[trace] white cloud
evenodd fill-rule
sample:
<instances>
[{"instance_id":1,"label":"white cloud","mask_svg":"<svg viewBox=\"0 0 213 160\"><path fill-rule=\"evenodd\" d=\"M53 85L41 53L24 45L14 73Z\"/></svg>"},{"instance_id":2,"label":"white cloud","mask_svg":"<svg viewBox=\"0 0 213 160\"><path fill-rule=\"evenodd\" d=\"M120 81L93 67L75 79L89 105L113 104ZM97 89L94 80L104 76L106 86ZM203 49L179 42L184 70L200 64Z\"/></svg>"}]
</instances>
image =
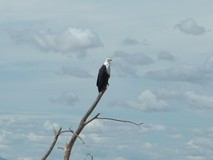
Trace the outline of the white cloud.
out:
<instances>
[{"instance_id":1,"label":"white cloud","mask_svg":"<svg viewBox=\"0 0 213 160\"><path fill-rule=\"evenodd\" d=\"M157 97L165 99L176 99L180 97L180 93L176 90L169 90L165 88L160 88L156 93Z\"/></svg>"},{"instance_id":2,"label":"white cloud","mask_svg":"<svg viewBox=\"0 0 213 160\"><path fill-rule=\"evenodd\" d=\"M145 148L149 149L153 148L157 146L156 144L152 144L152 143L147 142L142 146Z\"/></svg>"},{"instance_id":3,"label":"white cloud","mask_svg":"<svg viewBox=\"0 0 213 160\"><path fill-rule=\"evenodd\" d=\"M211 73L208 71L203 67L199 67L187 65L185 66L181 66L174 68L172 68L165 69L159 70L149 71L145 74L149 77L156 80L169 81L175 81L197 83L202 83L207 81L211 78L207 76Z\"/></svg>"},{"instance_id":4,"label":"white cloud","mask_svg":"<svg viewBox=\"0 0 213 160\"><path fill-rule=\"evenodd\" d=\"M174 139L180 139L184 137L182 135L177 133L178 134L171 134L170 137Z\"/></svg>"},{"instance_id":5,"label":"white cloud","mask_svg":"<svg viewBox=\"0 0 213 160\"><path fill-rule=\"evenodd\" d=\"M129 107L133 108L147 112L151 112L155 111L153 112L160 111L167 111L169 109L168 106L167 102L164 100L158 99L157 97L153 92L149 90L146 90L144 91L139 95L135 101L128 101L127 100L126 105Z\"/></svg>"},{"instance_id":6,"label":"white cloud","mask_svg":"<svg viewBox=\"0 0 213 160\"><path fill-rule=\"evenodd\" d=\"M121 150L125 150L129 148L129 145L123 144L121 144L117 146L117 149Z\"/></svg>"},{"instance_id":7,"label":"white cloud","mask_svg":"<svg viewBox=\"0 0 213 160\"><path fill-rule=\"evenodd\" d=\"M119 76L137 76L137 71L139 68L140 67L144 65L149 65L153 63L154 63L153 59L146 55L142 53L135 53L131 54L123 51L115 51L112 57L113 58L113 62L112 67L113 65L114 69Z\"/></svg>"},{"instance_id":8,"label":"white cloud","mask_svg":"<svg viewBox=\"0 0 213 160\"><path fill-rule=\"evenodd\" d=\"M0 124L3 124L6 125L4 124L9 125L15 122L15 120L13 116L8 116L10 115L6 116L2 116L0 119Z\"/></svg>"},{"instance_id":9,"label":"white cloud","mask_svg":"<svg viewBox=\"0 0 213 160\"><path fill-rule=\"evenodd\" d=\"M178 65L174 67L164 69L160 69L149 71L145 74L150 78L151 78L155 80L170 81L182 82L197 83L204 83L209 82L213 80L213 56L211 56L207 58L207 59L203 64L199 65Z\"/></svg>"},{"instance_id":10,"label":"white cloud","mask_svg":"<svg viewBox=\"0 0 213 160\"><path fill-rule=\"evenodd\" d=\"M6 144L0 144L0 148L3 152L3 150L7 150L10 149L10 145Z\"/></svg>"},{"instance_id":11,"label":"white cloud","mask_svg":"<svg viewBox=\"0 0 213 160\"><path fill-rule=\"evenodd\" d=\"M200 94L198 94L192 91L189 91L185 93L185 98L187 103L191 106L201 110L206 109L213 109L213 96L209 96Z\"/></svg>"},{"instance_id":12,"label":"white cloud","mask_svg":"<svg viewBox=\"0 0 213 160\"><path fill-rule=\"evenodd\" d=\"M204 65L205 68L210 71L213 71L213 56L212 56L208 57L208 58Z\"/></svg>"},{"instance_id":13,"label":"white cloud","mask_svg":"<svg viewBox=\"0 0 213 160\"><path fill-rule=\"evenodd\" d=\"M12 132L4 130L3 129L0 133L0 144L7 144L8 142L8 141L12 135Z\"/></svg>"},{"instance_id":14,"label":"white cloud","mask_svg":"<svg viewBox=\"0 0 213 160\"><path fill-rule=\"evenodd\" d=\"M113 159L114 160L127 160L123 157L115 157L117 158Z\"/></svg>"},{"instance_id":15,"label":"white cloud","mask_svg":"<svg viewBox=\"0 0 213 160\"><path fill-rule=\"evenodd\" d=\"M195 149L199 149L199 146L195 144L195 141L193 140L191 140L187 142L187 145L191 148Z\"/></svg>"},{"instance_id":16,"label":"white cloud","mask_svg":"<svg viewBox=\"0 0 213 160\"><path fill-rule=\"evenodd\" d=\"M209 127L208 126L207 131L211 133L212 136L213 131L213 127Z\"/></svg>"},{"instance_id":17,"label":"white cloud","mask_svg":"<svg viewBox=\"0 0 213 160\"><path fill-rule=\"evenodd\" d=\"M39 142L44 140L46 138L44 136L38 135L34 133L30 132L30 133L26 135L27 139L30 141L35 142Z\"/></svg>"},{"instance_id":18,"label":"white cloud","mask_svg":"<svg viewBox=\"0 0 213 160\"><path fill-rule=\"evenodd\" d=\"M161 88L155 91L154 89L153 91L148 89L141 92L135 99L127 100L112 100L109 104L111 105L109 106L120 107L127 107L139 110L145 112L165 112L169 111L170 112L175 110L175 107L172 107L175 102L183 101L184 98L182 92L178 92L177 90L170 90L165 88Z\"/></svg>"},{"instance_id":19,"label":"white cloud","mask_svg":"<svg viewBox=\"0 0 213 160\"><path fill-rule=\"evenodd\" d=\"M109 141L109 138L105 137L95 133L91 133L93 134L89 134L85 136L90 139L95 143L96 143L100 144L105 143Z\"/></svg>"},{"instance_id":20,"label":"white cloud","mask_svg":"<svg viewBox=\"0 0 213 160\"><path fill-rule=\"evenodd\" d=\"M193 135L189 138L192 138L186 142L186 144L188 156L187 156L189 160L209 160L209 157L212 157L213 153L213 144L212 140L213 136L212 127L205 127L203 128L195 128L191 130L192 134L190 135Z\"/></svg>"},{"instance_id":21,"label":"white cloud","mask_svg":"<svg viewBox=\"0 0 213 160\"><path fill-rule=\"evenodd\" d=\"M202 146L206 149L211 149L209 150L213 149L213 142L211 141L212 137L212 136L208 137L199 137L195 140L197 144L198 144Z\"/></svg>"},{"instance_id":22,"label":"white cloud","mask_svg":"<svg viewBox=\"0 0 213 160\"><path fill-rule=\"evenodd\" d=\"M152 132L155 131L153 132L159 131L157 132L166 130L166 127L164 125L158 124L153 124L151 125L142 125L141 128L141 132L143 133Z\"/></svg>"},{"instance_id":23,"label":"white cloud","mask_svg":"<svg viewBox=\"0 0 213 160\"><path fill-rule=\"evenodd\" d=\"M207 137L204 135L203 135L199 137L192 137L194 138L190 140L185 144L187 144L188 152L192 154L197 153L202 153L202 155L206 155L203 157L209 157L213 155L213 153L212 149L213 149L212 137Z\"/></svg>"},{"instance_id":24,"label":"white cloud","mask_svg":"<svg viewBox=\"0 0 213 160\"><path fill-rule=\"evenodd\" d=\"M53 130L54 127L57 131L60 127L61 126L57 123L51 123L48 119L43 125L43 127L47 130Z\"/></svg>"},{"instance_id":25,"label":"white cloud","mask_svg":"<svg viewBox=\"0 0 213 160\"><path fill-rule=\"evenodd\" d=\"M9 131L3 130L1 131L0 132L0 148L3 152L3 150L7 150L11 148L10 146L10 142L11 138L13 135L13 133Z\"/></svg>"},{"instance_id":26,"label":"white cloud","mask_svg":"<svg viewBox=\"0 0 213 160\"><path fill-rule=\"evenodd\" d=\"M54 98L53 97L49 98L49 102L50 100L51 102L61 104L70 106L68 105L75 105L79 100L78 95L70 91L66 91L64 92L63 92L61 96Z\"/></svg>"},{"instance_id":27,"label":"white cloud","mask_svg":"<svg viewBox=\"0 0 213 160\"><path fill-rule=\"evenodd\" d=\"M33 160L33 158L31 157L20 157L16 160Z\"/></svg>"},{"instance_id":28,"label":"white cloud","mask_svg":"<svg viewBox=\"0 0 213 160\"><path fill-rule=\"evenodd\" d=\"M186 156L187 160L206 160L206 158L202 156L187 156L187 158Z\"/></svg>"},{"instance_id":29,"label":"white cloud","mask_svg":"<svg viewBox=\"0 0 213 160\"><path fill-rule=\"evenodd\" d=\"M113 55L113 58L117 60L122 61L124 63L131 65L148 65L153 63L153 60L149 57L146 55L142 53L132 53L134 54L127 53L123 51L115 51Z\"/></svg>"},{"instance_id":30,"label":"white cloud","mask_svg":"<svg viewBox=\"0 0 213 160\"><path fill-rule=\"evenodd\" d=\"M84 28L69 27L60 32L56 32L49 29L50 30L32 30L28 29L22 30L18 30L10 31L10 37L17 42L21 43L30 44L36 47L41 50L51 52L68 53L72 52L76 52L76 53L78 57L85 56L85 52L89 49L98 47L102 47L102 43L99 38L97 34L90 29L87 28L83 29Z\"/></svg>"},{"instance_id":31,"label":"white cloud","mask_svg":"<svg viewBox=\"0 0 213 160\"><path fill-rule=\"evenodd\" d=\"M182 32L187 34L194 35L203 35L206 31L205 27L202 26L197 24L195 20L191 18L187 18L187 19L180 21L180 23L174 26L177 28Z\"/></svg>"},{"instance_id":32,"label":"white cloud","mask_svg":"<svg viewBox=\"0 0 213 160\"><path fill-rule=\"evenodd\" d=\"M105 127L103 123L101 120L95 120L91 122L87 125L86 129L87 127L87 130L93 131L94 132L96 130L105 130L106 129L106 125Z\"/></svg>"},{"instance_id":33,"label":"white cloud","mask_svg":"<svg viewBox=\"0 0 213 160\"><path fill-rule=\"evenodd\" d=\"M158 59L160 60L164 60L172 62L175 61L175 58L171 53L164 51L160 52L158 55Z\"/></svg>"},{"instance_id":34,"label":"white cloud","mask_svg":"<svg viewBox=\"0 0 213 160\"><path fill-rule=\"evenodd\" d=\"M141 44L138 40L131 38L128 37L124 39L122 43L124 45L134 45Z\"/></svg>"},{"instance_id":35,"label":"white cloud","mask_svg":"<svg viewBox=\"0 0 213 160\"><path fill-rule=\"evenodd\" d=\"M87 71L77 67L61 67L61 73L58 74L65 75L69 75L74 77L83 78L88 78L93 76L87 72Z\"/></svg>"}]
</instances>

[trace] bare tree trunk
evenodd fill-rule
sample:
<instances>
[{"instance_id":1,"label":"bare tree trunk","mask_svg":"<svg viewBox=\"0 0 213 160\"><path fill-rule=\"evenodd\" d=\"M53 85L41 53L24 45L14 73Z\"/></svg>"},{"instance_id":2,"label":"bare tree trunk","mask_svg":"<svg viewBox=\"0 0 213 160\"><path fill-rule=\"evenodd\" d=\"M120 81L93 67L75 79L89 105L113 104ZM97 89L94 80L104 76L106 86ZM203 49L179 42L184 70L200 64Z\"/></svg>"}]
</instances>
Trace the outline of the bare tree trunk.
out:
<instances>
[{"instance_id":1,"label":"bare tree trunk","mask_svg":"<svg viewBox=\"0 0 213 160\"><path fill-rule=\"evenodd\" d=\"M87 124L87 119L93 111L100 100L102 96L106 90L107 89L103 90L101 93L100 91L96 99L93 103L91 107L89 109L85 114L81 120L79 125L77 129L71 138L71 139L68 144L66 144L64 151L64 160L69 160L70 158L71 152L73 147L76 140L79 136L81 132L88 123Z\"/></svg>"}]
</instances>

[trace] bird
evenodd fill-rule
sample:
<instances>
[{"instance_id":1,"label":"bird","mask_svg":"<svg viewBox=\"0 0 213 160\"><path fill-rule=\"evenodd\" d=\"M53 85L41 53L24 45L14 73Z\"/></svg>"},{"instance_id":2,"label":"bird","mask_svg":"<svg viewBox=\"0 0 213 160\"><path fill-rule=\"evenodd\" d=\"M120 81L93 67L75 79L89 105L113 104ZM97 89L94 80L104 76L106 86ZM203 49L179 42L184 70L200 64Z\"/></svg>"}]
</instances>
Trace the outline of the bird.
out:
<instances>
[{"instance_id":1,"label":"bird","mask_svg":"<svg viewBox=\"0 0 213 160\"><path fill-rule=\"evenodd\" d=\"M96 85L97 85L99 93L107 88L107 85L109 85L108 81L110 77L110 64L112 60L111 58L107 58L104 63L100 68L98 73Z\"/></svg>"}]
</instances>

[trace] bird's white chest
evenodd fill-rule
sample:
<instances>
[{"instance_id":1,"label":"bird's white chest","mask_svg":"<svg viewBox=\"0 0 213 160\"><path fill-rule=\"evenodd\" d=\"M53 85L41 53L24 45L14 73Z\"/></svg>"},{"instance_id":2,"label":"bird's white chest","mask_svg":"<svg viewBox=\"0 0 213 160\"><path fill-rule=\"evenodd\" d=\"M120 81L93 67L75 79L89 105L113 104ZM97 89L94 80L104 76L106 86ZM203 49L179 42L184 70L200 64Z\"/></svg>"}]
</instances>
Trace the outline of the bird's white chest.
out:
<instances>
[{"instance_id":1,"label":"bird's white chest","mask_svg":"<svg viewBox=\"0 0 213 160\"><path fill-rule=\"evenodd\" d=\"M106 67L106 70L109 76L110 74L110 64L108 63L103 65L107 66Z\"/></svg>"}]
</instances>

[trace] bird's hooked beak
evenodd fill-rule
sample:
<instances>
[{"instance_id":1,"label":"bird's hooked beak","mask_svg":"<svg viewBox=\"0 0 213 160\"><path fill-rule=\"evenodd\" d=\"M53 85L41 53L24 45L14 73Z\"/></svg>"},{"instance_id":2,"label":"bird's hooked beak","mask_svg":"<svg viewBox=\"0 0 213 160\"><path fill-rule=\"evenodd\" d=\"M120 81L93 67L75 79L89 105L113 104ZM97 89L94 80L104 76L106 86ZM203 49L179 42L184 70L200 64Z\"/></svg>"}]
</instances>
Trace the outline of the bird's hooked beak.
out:
<instances>
[{"instance_id":1,"label":"bird's hooked beak","mask_svg":"<svg viewBox=\"0 0 213 160\"><path fill-rule=\"evenodd\" d=\"M104 63L109 63L109 65L112 60L111 58L107 58Z\"/></svg>"}]
</instances>

